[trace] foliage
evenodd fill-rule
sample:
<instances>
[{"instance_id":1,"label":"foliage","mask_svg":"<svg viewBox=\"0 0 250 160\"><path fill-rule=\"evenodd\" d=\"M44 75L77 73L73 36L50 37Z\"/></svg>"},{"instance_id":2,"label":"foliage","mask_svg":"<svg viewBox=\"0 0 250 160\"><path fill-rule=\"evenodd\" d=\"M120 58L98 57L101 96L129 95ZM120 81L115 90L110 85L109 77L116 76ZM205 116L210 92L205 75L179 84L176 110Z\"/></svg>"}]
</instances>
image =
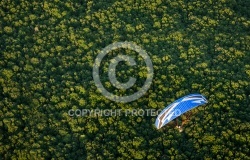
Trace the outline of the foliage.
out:
<instances>
[{"instance_id":1,"label":"foliage","mask_svg":"<svg viewBox=\"0 0 250 160\"><path fill-rule=\"evenodd\" d=\"M0 13L1 17L0 26L0 84L0 159L249 159L250 137L250 64L250 20L249 3L245 0L210 0L206 1L168 0L140 1L127 0L123 1L84 0L80 1L73 0L65 2L57 0L44 2L19 0L12 1L6 0L0 2ZM145 95L134 102L123 104L112 102L107 99L97 90L92 77L92 69L95 58L103 48L112 43L119 41L132 41L146 50L152 60L154 67L154 77L152 85ZM67 112L71 109L134 109L148 108L161 109L174 100L186 94L199 92L205 95L209 102L206 106L198 108L182 117L182 120L188 119L184 126L183 132L179 132L173 125L169 125L157 131L153 124L156 117L146 116L101 116L70 117ZM109 91L119 94L130 94L136 91L143 85L145 78L145 68L143 68L143 61L127 48L118 52L134 56L139 66L130 68L123 63L117 72L117 79L126 82L131 75L138 79L136 85L126 92L118 90L109 83L107 73L109 59L118 54L117 50L110 53L103 62L102 82Z\"/></svg>"}]
</instances>

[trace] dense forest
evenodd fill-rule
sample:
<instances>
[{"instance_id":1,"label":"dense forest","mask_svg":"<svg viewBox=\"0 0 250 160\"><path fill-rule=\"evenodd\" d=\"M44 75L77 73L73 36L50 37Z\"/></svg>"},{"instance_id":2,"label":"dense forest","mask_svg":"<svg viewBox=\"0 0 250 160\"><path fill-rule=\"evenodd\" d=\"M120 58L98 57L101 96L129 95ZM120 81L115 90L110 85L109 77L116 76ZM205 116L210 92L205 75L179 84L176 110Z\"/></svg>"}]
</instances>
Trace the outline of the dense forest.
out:
<instances>
[{"instance_id":1,"label":"dense forest","mask_svg":"<svg viewBox=\"0 0 250 160\"><path fill-rule=\"evenodd\" d=\"M76 0L64 1L54 0L50 1L2 0L0 4L0 134L0 159L149 159L236 159L241 160L250 158L250 16L250 0L209 0L205 1L183 0L126 0L122 1L110 0ZM146 93L136 100L126 103L115 102L106 98L98 89L94 82L92 72L95 59L102 49L115 42L126 42L132 42L144 49L152 60L154 73L152 83ZM110 92L117 95L130 95L137 91L143 86L147 72L143 59L133 49L119 48L110 52L103 60L100 67L100 75L103 86ZM200 93L207 97L208 103L188 112L159 130L154 125L156 116L128 116L124 115L100 116L69 116L69 110L96 109L162 109L178 98L191 93ZM129 55L135 59L137 66L131 66L122 62L117 66L116 73L118 81L127 82L130 77L136 77L136 83L128 90L118 89L111 84L107 73L110 60L117 55ZM182 125L182 132L175 127L177 122Z\"/></svg>"}]
</instances>

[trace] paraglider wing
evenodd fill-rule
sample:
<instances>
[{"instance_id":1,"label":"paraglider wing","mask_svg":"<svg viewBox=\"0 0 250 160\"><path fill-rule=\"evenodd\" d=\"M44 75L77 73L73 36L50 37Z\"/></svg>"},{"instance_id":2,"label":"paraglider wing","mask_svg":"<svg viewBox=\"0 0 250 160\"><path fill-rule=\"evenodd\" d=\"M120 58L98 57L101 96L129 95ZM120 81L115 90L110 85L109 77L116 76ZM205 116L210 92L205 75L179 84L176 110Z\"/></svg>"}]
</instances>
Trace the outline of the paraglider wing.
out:
<instances>
[{"instance_id":1,"label":"paraglider wing","mask_svg":"<svg viewBox=\"0 0 250 160\"><path fill-rule=\"evenodd\" d=\"M196 107L204 104L208 102L207 101L205 97L203 95L199 94L191 94L186 96L185 96L175 101L166 107L158 116L155 123L156 128L159 129L168 123L172 120L190 110L195 108Z\"/></svg>"}]
</instances>

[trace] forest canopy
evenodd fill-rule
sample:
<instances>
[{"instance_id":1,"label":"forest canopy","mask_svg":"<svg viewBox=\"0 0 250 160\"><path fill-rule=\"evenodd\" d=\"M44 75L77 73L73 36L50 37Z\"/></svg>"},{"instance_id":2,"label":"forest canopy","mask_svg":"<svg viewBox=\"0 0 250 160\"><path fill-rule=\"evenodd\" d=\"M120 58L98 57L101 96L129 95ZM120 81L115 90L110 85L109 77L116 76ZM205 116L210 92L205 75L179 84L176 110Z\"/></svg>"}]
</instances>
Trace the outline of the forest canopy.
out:
<instances>
[{"instance_id":1,"label":"forest canopy","mask_svg":"<svg viewBox=\"0 0 250 160\"><path fill-rule=\"evenodd\" d=\"M52 1L2 0L0 4L0 134L0 159L152 159L250 159L250 50L250 4L248 0L210 0L206 1L180 0L173 1L169 0L126 0L122 1L108 0L88 0ZM119 103L108 99L100 93L94 82L92 72L95 59L102 49L112 43L125 41L133 42L145 50L152 61L154 73L152 83L146 93L138 99L128 103ZM139 90L145 82L147 71L143 59L134 50L121 48L109 53L104 59L100 68L101 82L108 91L118 95L129 95ZM154 125L157 116L69 116L69 109L162 109L178 98L191 93L201 93L207 98L208 103L187 113L157 131ZM117 81L127 82L131 76L137 78L135 85L125 91L114 87L109 81L108 72L109 62L115 55L129 55L135 59L137 66L131 66L121 62L116 70ZM177 124L182 126L182 132L175 128Z\"/></svg>"}]
</instances>

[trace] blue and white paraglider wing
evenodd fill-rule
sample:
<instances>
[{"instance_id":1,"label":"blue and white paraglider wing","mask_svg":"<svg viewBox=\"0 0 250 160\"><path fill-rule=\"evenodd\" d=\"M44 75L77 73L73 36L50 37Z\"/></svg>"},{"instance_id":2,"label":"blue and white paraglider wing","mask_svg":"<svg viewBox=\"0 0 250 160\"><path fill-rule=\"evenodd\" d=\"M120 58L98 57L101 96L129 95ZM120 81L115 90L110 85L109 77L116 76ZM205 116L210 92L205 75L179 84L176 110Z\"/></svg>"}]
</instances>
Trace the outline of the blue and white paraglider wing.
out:
<instances>
[{"instance_id":1,"label":"blue and white paraglider wing","mask_svg":"<svg viewBox=\"0 0 250 160\"><path fill-rule=\"evenodd\" d=\"M186 96L185 96L175 101L165 108L158 116L155 123L156 128L158 129L162 127L177 117L192 109L193 109L196 107L204 104L208 102L207 101L205 97L203 95L199 94L191 94Z\"/></svg>"}]
</instances>

